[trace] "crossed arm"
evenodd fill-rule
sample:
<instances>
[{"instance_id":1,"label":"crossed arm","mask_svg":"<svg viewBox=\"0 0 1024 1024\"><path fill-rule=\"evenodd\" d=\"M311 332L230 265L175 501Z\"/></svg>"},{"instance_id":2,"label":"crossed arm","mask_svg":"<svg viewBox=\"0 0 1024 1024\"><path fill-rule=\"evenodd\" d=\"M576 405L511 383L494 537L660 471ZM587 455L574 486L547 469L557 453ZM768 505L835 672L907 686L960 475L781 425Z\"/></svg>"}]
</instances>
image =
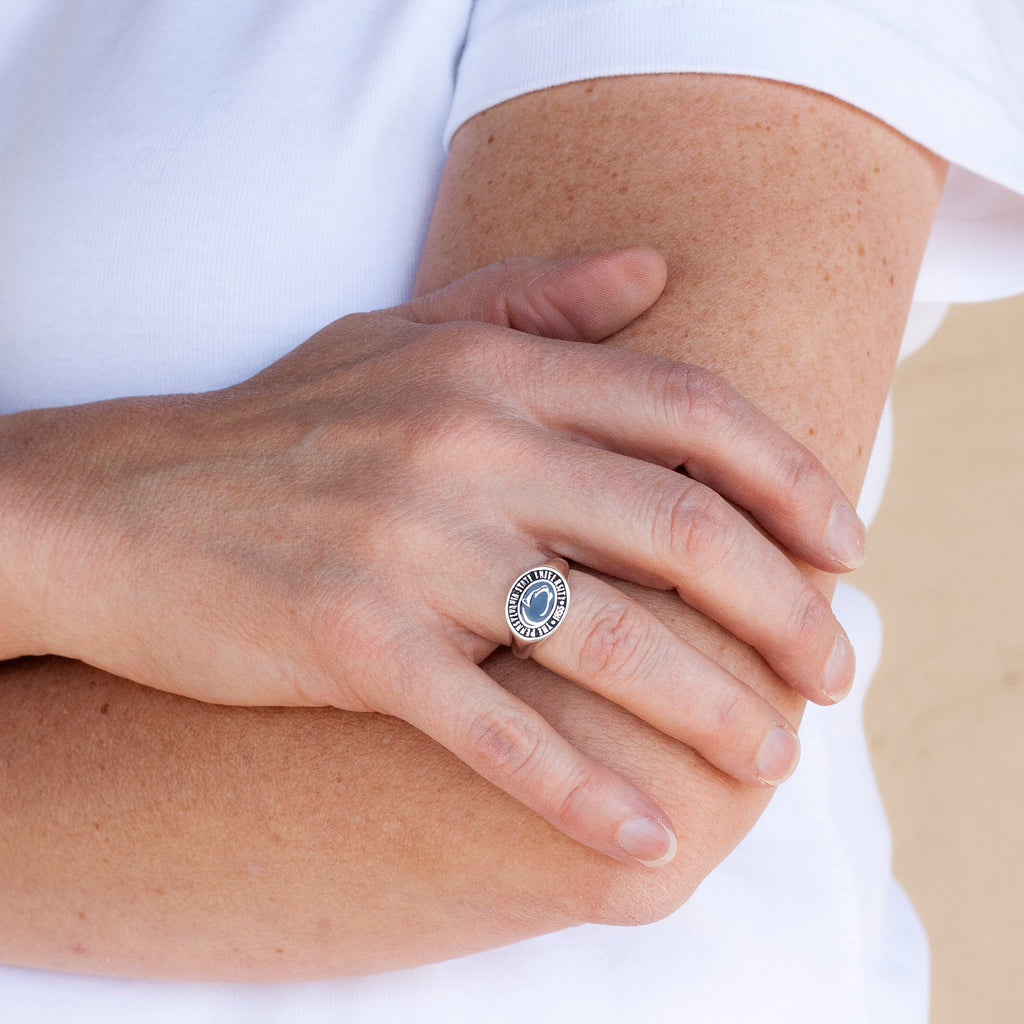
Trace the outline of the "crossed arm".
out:
<instances>
[{"instance_id":1,"label":"crossed arm","mask_svg":"<svg viewBox=\"0 0 1024 1024\"><path fill-rule=\"evenodd\" d=\"M755 821L771 794L730 780L688 750L596 695L526 663L498 654L487 665L496 678L541 711L566 737L652 794L676 825L681 851L668 867L650 870L610 860L572 843L409 726L388 717L319 710L225 708L193 703L62 660L18 661L0 666L5 783L0 810L0 956L8 962L105 973L260 979L364 973L449 957L586 921L644 922L678 907ZM653 310L615 340L716 370L819 455L848 494L858 493L944 171L940 162L891 130L838 102L794 87L736 78L661 76L583 83L520 98L473 119L455 138L418 280L425 291L511 252L572 253L639 241L659 248L669 262L669 286ZM674 628L761 693L795 723L803 704L752 651L667 593L621 584Z\"/></svg>"}]
</instances>

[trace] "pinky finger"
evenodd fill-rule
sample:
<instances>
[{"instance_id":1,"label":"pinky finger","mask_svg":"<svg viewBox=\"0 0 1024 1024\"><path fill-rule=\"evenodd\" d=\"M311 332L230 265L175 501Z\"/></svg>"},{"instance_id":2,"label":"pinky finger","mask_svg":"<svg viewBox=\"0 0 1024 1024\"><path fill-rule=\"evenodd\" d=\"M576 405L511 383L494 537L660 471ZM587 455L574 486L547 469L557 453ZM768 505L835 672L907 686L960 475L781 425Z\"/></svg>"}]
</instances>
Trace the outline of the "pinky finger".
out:
<instances>
[{"instance_id":1,"label":"pinky finger","mask_svg":"<svg viewBox=\"0 0 1024 1024\"><path fill-rule=\"evenodd\" d=\"M448 658L438 657L423 684L431 699L425 707L396 712L406 721L435 739L491 783L521 802L569 837L610 857L656 867L669 863L677 851L677 841L665 814L652 800L612 770L575 748L530 706L510 694L456 650Z\"/></svg>"}]
</instances>

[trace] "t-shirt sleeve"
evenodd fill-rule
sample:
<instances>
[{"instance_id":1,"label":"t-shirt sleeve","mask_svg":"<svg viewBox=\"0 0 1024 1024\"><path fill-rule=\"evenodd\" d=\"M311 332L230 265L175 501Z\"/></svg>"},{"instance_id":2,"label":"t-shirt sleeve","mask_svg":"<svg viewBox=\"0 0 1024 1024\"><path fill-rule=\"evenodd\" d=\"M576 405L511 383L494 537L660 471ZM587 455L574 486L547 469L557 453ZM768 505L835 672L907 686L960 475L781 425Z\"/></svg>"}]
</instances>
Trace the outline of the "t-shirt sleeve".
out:
<instances>
[{"instance_id":1,"label":"t-shirt sleeve","mask_svg":"<svg viewBox=\"0 0 1024 1024\"><path fill-rule=\"evenodd\" d=\"M644 73L697 72L746 75L793 83L827 93L868 112L950 161L951 171L918 284L916 298L929 301L976 301L1024 291L1024 18L1024 5L1015 0L752 0L475 0L457 75L447 137L475 113L524 93L587 78Z\"/></svg>"}]
</instances>

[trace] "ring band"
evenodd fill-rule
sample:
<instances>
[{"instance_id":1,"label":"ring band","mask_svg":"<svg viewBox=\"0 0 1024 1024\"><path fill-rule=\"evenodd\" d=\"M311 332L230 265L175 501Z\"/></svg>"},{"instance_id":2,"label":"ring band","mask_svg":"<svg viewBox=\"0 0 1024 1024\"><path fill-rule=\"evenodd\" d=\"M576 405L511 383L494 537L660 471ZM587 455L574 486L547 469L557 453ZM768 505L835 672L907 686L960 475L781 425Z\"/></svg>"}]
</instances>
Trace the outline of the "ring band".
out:
<instances>
[{"instance_id":1,"label":"ring band","mask_svg":"<svg viewBox=\"0 0 1024 1024\"><path fill-rule=\"evenodd\" d=\"M555 559L520 574L510 589L506 601L505 614L511 637L511 646L516 657L528 658L531 647L551 634L561 623L568 608L570 597L568 582L569 564L563 559Z\"/></svg>"}]
</instances>

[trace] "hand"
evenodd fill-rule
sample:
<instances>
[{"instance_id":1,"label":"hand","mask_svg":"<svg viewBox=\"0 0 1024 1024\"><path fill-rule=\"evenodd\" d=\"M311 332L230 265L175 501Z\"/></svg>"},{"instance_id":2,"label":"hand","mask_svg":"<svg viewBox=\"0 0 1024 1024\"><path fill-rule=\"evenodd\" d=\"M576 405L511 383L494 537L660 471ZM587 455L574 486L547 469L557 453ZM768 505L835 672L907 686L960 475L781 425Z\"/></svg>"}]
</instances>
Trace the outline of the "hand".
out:
<instances>
[{"instance_id":1,"label":"hand","mask_svg":"<svg viewBox=\"0 0 1024 1024\"><path fill-rule=\"evenodd\" d=\"M508 587L522 571L556 556L645 585L671 588L754 647L802 694L823 702L831 651L841 652L831 690L842 693L852 676L852 654L822 595L724 497L748 511L780 542L819 568L837 572L857 561L864 539L846 499L811 455L714 377L691 366L578 341L604 339L630 322L658 297L665 268L655 253L636 249L569 261L526 260L486 268L448 288L389 311L345 317L243 385L204 395L122 400L8 418L8 436L25 470L11 500L21 535L22 577L42 581L25 599L25 653L62 653L152 686L215 703L332 706L395 715L420 728L572 837L613 856L663 862L675 849L663 813L631 785L579 751L474 665L509 637L502 612ZM790 773L797 755L795 735L781 714L614 588L573 569L572 606L561 628L533 650L536 661L620 704L744 782L775 782Z\"/></svg>"}]
</instances>

